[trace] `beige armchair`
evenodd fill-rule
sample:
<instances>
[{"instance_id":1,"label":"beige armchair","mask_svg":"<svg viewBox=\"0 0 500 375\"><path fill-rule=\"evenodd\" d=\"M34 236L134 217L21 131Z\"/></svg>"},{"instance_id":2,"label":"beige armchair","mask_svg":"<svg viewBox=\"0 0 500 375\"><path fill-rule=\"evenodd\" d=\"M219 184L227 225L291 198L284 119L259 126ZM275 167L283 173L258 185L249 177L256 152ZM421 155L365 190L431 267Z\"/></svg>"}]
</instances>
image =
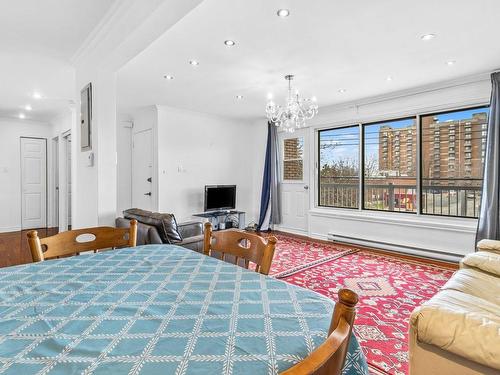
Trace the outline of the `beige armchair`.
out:
<instances>
[{"instance_id":1,"label":"beige armchair","mask_svg":"<svg viewBox=\"0 0 500 375\"><path fill-rule=\"evenodd\" d=\"M470 375L500 374L500 241L484 240L478 243L478 251L468 255L461 261L460 268L433 298L414 310L410 319L410 375L453 374Z\"/></svg>"}]
</instances>

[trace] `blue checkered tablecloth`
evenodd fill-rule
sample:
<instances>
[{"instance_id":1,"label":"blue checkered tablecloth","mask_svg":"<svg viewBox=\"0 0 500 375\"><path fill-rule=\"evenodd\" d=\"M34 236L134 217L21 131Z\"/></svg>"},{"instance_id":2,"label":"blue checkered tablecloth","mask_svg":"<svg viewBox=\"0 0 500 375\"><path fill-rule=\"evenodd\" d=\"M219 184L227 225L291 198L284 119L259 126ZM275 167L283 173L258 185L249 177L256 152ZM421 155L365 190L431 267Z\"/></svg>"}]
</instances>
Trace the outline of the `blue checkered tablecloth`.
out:
<instances>
[{"instance_id":1,"label":"blue checkered tablecloth","mask_svg":"<svg viewBox=\"0 0 500 375\"><path fill-rule=\"evenodd\" d=\"M334 302L318 294L235 266L180 247L169 245L148 245L0 269L0 373L9 374L176 374L275 374L288 368L305 357L326 338ZM368 374L366 362L358 343L353 336L344 373L349 374Z\"/></svg>"}]
</instances>

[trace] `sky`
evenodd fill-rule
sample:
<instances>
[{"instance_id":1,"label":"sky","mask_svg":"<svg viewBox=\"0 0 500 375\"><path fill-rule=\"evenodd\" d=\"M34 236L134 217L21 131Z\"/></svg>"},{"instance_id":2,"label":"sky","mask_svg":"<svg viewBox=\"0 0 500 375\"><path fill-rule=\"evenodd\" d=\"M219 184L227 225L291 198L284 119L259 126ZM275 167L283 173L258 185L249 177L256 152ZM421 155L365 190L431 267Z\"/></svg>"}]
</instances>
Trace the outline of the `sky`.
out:
<instances>
[{"instance_id":1,"label":"sky","mask_svg":"<svg viewBox=\"0 0 500 375\"><path fill-rule=\"evenodd\" d=\"M321 165L328 164L332 164L341 159L348 159L355 160L359 165L359 149L360 145L359 138L359 128L357 124L355 126L325 130L320 132L320 146L335 145L331 148L320 149L320 159ZM374 158L378 161L378 157L379 143L378 144L379 131L382 126L389 126L394 129L410 127L415 124L415 118L408 118L400 120L381 122L364 125L365 137L365 161ZM434 115L438 121L443 122L451 120L470 119L473 114L485 111L485 108L466 110Z\"/></svg>"},{"instance_id":2,"label":"sky","mask_svg":"<svg viewBox=\"0 0 500 375\"><path fill-rule=\"evenodd\" d=\"M321 164L324 165L325 163L332 164L336 161L348 158L359 162L359 149L360 145L359 138L359 128L357 125L352 127L332 129L320 132L320 146L330 145L334 145L334 148L322 149L320 154ZM395 128L404 128L410 126L414 123L414 119L406 119L402 120L383 122L365 125L365 158L375 157L378 161L378 150L379 146L378 139L379 128L385 125Z\"/></svg>"}]
</instances>

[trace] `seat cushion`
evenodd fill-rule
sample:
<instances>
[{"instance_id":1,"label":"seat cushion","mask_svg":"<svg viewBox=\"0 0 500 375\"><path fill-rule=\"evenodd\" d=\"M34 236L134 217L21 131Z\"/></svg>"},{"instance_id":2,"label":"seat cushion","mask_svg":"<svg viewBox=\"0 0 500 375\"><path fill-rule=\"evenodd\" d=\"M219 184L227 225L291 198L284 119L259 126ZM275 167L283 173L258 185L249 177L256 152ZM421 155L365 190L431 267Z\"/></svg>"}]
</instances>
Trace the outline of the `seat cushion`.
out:
<instances>
[{"instance_id":1,"label":"seat cushion","mask_svg":"<svg viewBox=\"0 0 500 375\"><path fill-rule=\"evenodd\" d=\"M157 229L161 239L162 239L163 243L178 243L182 241L182 237L179 232L176 220L174 214L162 213L157 213L135 208L124 210L124 217L128 219L135 219L142 223L155 226Z\"/></svg>"},{"instance_id":2,"label":"seat cushion","mask_svg":"<svg viewBox=\"0 0 500 375\"><path fill-rule=\"evenodd\" d=\"M429 301L416 309L412 314L410 322L419 342L434 345L440 348L481 364L500 370L500 306L477 296L453 289L445 289L440 292ZM462 288L455 284L449 287ZM469 284L466 288L468 288L473 284Z\"/></svg>"},{"instance_id":3,"label":"seat cushion","mask_svg":"<svg viewBox=\"0 0 500 375\"><path fill-rule=\"evenodd\" d=\"M470 267L478 269L492 274L500 277L500 253L496 253L488 251L479 251L474 253L466 255L461 262L461 267Z\"/></svg>"},{"instance_id":4,"label":"seat cushion","mask_svg":"<svg viewBox=\"0 0 500 375\"><path fill-rule=\"evenodd\" d=\"M202 235L198 235L200 236L193 236L185 238L178 244L182 245L191 243L200 242L202 243L204 240L204 236Z\"/></svg>"}]
</instances>

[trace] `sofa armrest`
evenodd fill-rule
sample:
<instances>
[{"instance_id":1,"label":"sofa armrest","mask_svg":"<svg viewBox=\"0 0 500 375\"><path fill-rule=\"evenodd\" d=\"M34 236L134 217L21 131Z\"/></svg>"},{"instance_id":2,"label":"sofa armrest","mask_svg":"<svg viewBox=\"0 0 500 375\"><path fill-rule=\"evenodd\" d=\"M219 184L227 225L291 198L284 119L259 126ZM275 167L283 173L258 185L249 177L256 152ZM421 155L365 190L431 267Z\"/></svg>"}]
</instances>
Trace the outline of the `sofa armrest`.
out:
<instances>
[{"instance_id":1,"label":"sofa armrest","mask_svg":"<svg viewBox=\"0 0 500 375\"><path fill-rule=\"evenodd\" d=\"M181 235L183 239L189 238L190 237L199 236L203 234L203 224L202 222L190 221L192 222L187 222L179 223L178 226L178 230Z\"/></svg>"},{"instance_id":2,"label":"sofa armrest","mask_svg":"<svg viewBox=\"0 0 500 375\"><path fill-rule=\"evenodd\" d=\"M477 244L477 248L482 251L487 251L500 253L500 241L496 240L487 239L483 239Z\"/></svg>"},{"instance_id":3,"label":"sofa armrest","mask_svg":"<svg viewBox=\"0 0 500 375\"><path fill-rule=\"evenodd\" d=\"M137 245L154 244L161 244L163 243L159 234L157 230L154 226L149 225L138 222L137 229ZM116 218L115 223L116 227L124 227L128 228L130 224L130 219L123 218L119 217L120 218Z\"/></svg>"},{"instance_id":4,"label":"sofa armrest","mask_svg":"<svg viewBox=\"0 0 500 375\"><path fill-rule=\"evenodd\" d=\"M500 336L498 332L500 328L500 319L498 315L498 305L475 296L456 290L442 290L428 301L414 310L410 318L411 329L418 342L429 344L467 359L495 369L500 370L500 359L497 348L500 348Z\"/></svg>"},{"instance_id":5,"label":"sofa armrest","mask_svg":"<svg viewBox=\"0 0 500 375\"><path fill-rule=\"evenodd\" d=\"M147 236L148 240L147 240L146 244L163 244L163 242L159 234L158 230L154 227L149 227L151 228L148 228Z\"/></svg>"}]
</instances>

